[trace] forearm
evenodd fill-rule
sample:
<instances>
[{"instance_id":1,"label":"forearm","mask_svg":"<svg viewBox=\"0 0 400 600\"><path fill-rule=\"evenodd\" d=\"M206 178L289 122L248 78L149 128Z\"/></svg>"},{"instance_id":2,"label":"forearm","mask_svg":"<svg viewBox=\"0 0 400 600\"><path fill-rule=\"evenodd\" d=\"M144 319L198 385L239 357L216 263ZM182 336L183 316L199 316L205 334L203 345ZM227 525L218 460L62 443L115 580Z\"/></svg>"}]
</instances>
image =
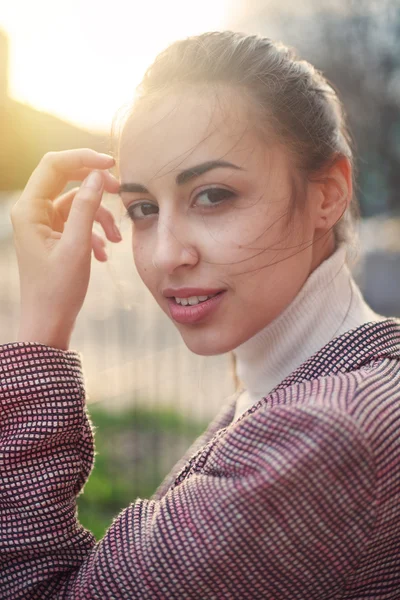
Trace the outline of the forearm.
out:
<instances>
[{"instance_id":1,"label":"forearm","mask_svg":"<svg viewBox=\"0 0 400 600\"><path fill-rule=\"evenodd\" d=\"M35 581L38 573L45 570L47 580L78 567L95 543L94 537L80 526L76 516L76 496L82 488L93 466L93 438L84 403L85 395L79 355L75 352L65 352L39 344L17 343L0 346L1 383L0 388L0 427L1 437L0 446L1 474L0 499L0 556L2 593L15 583L17 564L19 585L30 577L31 569Z\"/></svg>"}]
</instances>

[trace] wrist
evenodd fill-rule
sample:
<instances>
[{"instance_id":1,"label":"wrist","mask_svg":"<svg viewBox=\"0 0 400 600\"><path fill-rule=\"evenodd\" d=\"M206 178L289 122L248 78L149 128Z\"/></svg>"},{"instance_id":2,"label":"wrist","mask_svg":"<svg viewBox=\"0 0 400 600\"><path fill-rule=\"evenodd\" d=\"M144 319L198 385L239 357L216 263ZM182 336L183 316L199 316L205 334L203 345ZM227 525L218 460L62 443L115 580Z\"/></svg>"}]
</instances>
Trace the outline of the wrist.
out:
<instances>
[{"instance_id":1,"label":"wrist","mask_svg":"<svg viewBox=\"0 0 400 600\"><path fill-rule=\"evenodd\" d=\"M20 324L16 342L38 343L61 350L68 350L69 348L73 327L68 327L64 325L56 327L52 326L47 323L43 324L37 323L31 323L24 321Z\"/></svg>"}]
</instances>

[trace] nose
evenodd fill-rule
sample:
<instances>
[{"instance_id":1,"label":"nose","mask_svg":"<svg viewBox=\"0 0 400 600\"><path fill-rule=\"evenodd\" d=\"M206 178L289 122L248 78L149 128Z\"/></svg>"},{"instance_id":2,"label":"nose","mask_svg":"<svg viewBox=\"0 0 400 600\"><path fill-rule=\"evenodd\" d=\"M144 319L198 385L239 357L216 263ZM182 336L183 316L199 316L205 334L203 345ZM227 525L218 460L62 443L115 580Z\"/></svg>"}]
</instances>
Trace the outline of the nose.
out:
<instances>
[{"instance_id":1,"label":"nose","mask_svg":"<svg viewBox=\"0 0 400 600\"><path fill-rule=\"evenodd\" d=\"M176 224L172 224L169 219L167 222L159 220L157 231L157 237L152 259L153 266L158 269L169 275L181 266L192 267L198 263L199 257L199 253L190 237L187 224L180 226Z\"/></svg>"}]
</instances>

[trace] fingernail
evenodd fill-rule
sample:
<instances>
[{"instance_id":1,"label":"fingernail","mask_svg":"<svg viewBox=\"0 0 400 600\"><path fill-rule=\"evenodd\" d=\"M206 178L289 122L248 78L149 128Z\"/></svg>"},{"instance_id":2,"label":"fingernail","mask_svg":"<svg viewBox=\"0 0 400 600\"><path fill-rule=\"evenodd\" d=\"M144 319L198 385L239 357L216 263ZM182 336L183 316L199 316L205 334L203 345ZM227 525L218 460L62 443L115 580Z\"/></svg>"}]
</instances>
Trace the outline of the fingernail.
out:
<instances>
[{"instance_id":1,"label":"fingernail","mask_svg":"<svg viewBox=\"0 0 400 600\"><path fill-rule=\"evenodd\" d=\"M115 223L113 226L113 230L117 238L118 236L119 240L122 240L122 237L119 229Z\"/></svg>"},{"instance_id":2,"label":"fingernail","mask_svg":"<svg viewBox=\"0 0 400 600\"><path fill-rule=\"evenodd\" d=\"M83 182L83 187L86 187L91 188L97 191L100 191L103 187L103 178L99 171L92 171L86 178Z\"/></svg>"},{"instance_id":3,"label":"fingernail","mask_svg":"<svg viewBox=\"0 0 400 600\"><path fill-rule=\"evenodd\" d=\"M104 153L99 153L99 155L108 159L108 160L112 160L114 163L115 161L114 157L108 154Z\"/></svg>"}]
</instances>

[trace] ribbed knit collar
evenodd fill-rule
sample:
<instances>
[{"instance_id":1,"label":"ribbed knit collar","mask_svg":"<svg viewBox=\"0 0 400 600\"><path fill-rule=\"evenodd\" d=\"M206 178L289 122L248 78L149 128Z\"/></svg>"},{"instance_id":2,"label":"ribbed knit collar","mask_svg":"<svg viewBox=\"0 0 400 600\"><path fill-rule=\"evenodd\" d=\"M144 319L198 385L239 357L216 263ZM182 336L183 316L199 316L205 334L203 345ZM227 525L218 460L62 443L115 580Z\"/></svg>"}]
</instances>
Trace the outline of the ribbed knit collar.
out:
<instances>
[{"instance_id":1,"label":"ribbed knit collar","mask_svg":"<svg viewBox=\"0 0 400 600\"><path fill-rule=\"evenodd\" d=\"M320 264L311 274L293 301L276 319L244 343L235 349L237 374L245 389L244 393L237 399L235 419L258 400L266 395L310 357L332 340L350 330L372 321L382 321L388 318L375 313L366 303L346 263L346 246L342 243L331 256Z\"/></svg>"}]
</instances>

